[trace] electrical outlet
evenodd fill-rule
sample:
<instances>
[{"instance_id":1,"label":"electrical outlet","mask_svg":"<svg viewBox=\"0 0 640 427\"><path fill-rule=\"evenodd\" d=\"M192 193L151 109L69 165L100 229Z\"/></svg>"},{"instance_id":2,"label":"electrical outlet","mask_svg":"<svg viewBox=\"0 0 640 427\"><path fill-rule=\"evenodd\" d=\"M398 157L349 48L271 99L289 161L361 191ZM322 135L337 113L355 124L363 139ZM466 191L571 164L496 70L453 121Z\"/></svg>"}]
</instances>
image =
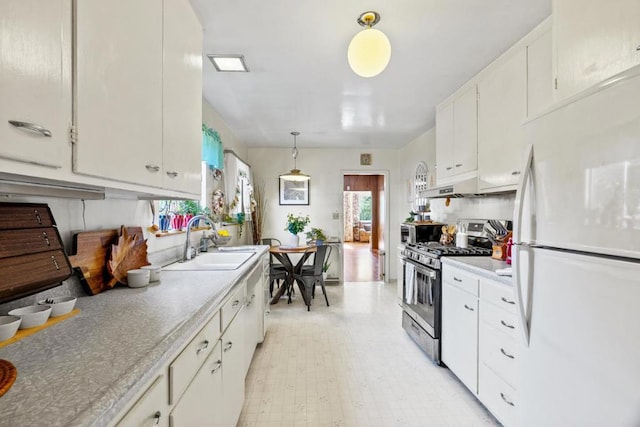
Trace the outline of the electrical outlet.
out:
<instances>
[{"instance_id":1,"label":"electrical outlet","mask_svg":"<svg viewBox=\"0 0 640 427\"><path fill-rule=\"evenodd\" d=\"M333 212L332 216L333 218L333 220L338 220L339 218L339 212Z\"/></svg>"}]
</instances>

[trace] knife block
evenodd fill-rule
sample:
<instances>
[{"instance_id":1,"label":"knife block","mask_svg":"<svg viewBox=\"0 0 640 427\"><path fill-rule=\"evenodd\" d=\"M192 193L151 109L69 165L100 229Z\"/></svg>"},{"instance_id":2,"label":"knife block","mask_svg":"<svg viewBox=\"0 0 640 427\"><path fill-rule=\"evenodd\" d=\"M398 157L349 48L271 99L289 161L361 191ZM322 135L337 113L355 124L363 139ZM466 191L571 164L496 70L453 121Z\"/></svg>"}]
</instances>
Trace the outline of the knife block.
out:
<instances>
[{"instance_id":1,"label":"knife block","mask_svg":"<svg viewBox=\"0 0 640 427\"><path fill-rule=\"evenodd\" d=\"M493 259L502 260L504 261L506 259L507 251L507 246L506 244L503 244L499 245L493 245L492 248L492 254L491 256Z\"/></svg>"}]
</instances>

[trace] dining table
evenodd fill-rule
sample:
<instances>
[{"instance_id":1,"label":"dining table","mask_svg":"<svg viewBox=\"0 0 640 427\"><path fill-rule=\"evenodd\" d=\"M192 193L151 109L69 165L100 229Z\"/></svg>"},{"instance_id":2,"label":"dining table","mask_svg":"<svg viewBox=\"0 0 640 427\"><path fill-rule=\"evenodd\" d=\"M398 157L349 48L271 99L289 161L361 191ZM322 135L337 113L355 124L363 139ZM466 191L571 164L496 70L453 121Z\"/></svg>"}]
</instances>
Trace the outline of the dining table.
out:
<instances>
[{"instance_id":1,"label":"dining table","mask_svg":"<svg viewBox=\"0 0 640 427\"><path fill-rule=\"evenodd\" d=\"M311 303L310 300L311 299L301 275L303 265L311 255L318 250L315 245L293 247L280 245L271 246L269 251L285 268L287 273L285 281L278 289L271 300L271 304L276 304L287 290L289 290L289 304L291 301L290 293L295 283L298 282L298 287L303 298L305 305L309 308ZM294 263L289 255L301 254L299 259Z\"/></svg>"}]
</instances>

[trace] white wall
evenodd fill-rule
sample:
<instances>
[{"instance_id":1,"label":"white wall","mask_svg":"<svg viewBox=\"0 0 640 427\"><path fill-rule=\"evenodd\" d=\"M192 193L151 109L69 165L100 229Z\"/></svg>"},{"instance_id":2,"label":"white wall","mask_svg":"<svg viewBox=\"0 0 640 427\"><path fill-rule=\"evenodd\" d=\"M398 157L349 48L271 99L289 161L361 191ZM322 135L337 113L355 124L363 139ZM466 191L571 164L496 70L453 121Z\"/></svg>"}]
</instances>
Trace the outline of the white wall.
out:
<instances>
[{"instance_id":1,"label":"white wall","mask_svg":"<svg viewBox=\"0 0 640 427\"><path fill-rule=\"evenodd\" d=\"M203 123L214 130L218 132L223 143L225 149L233 150L239 157L246 161L247 161L247 148L246 144L235 136L219 114L215 111L207 101L203 97L202 109L203 119Z\"/></svg>"},{"instance_id":2,"label":"white wall","mask_svg":"<svg viewBox=\"0 0 640 427\"><path fill-rule=\"evenodd\" d=\"M398 209L399 209L398 216L402 222L413 208L413 204L411 188L413 184L417 165L421 161L426 163L429 171L435 171L436 152L435 149L435 127L410 142L399 151L399 162L398 169L400 173L400 180L404 183L403 194L399 198Z\"/></svg>"}]
</instances>

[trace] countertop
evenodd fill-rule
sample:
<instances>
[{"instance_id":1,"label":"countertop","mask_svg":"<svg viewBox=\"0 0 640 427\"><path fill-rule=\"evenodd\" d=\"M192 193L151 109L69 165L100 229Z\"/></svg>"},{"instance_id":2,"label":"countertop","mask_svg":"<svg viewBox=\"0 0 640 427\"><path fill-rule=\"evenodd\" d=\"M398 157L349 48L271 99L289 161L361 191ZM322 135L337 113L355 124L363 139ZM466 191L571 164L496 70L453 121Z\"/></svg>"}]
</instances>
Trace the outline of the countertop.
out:
<instances>
[{"instance_id":1,"label":"countertop","mask_svg":"<svg viewBox=\"0 0 640 427\"><path fill-rule=\"evenodd\" d=\"M504 261L497 260L490 257L482 256L465 256L460 257L450 256L440 258L443 264L457 267L478 275L507 285L512 286L512 276L499 276L494 272L498 269L503 269L511 266Z\"/></svg>"},{"instance_id":2,"label":"countertop","mask_svg":"<svg viewBox=\"0 0 640 427\"><path fill-rule=\"evenodd\" d=\"M239 280L259 262L260 256L268 250L268 246L257 246L257 255L238 269L231 271L162 271L161 281L144 288L117 287L101 294L78 298L76 307L82 311L77 315L1 349L0 358L8 360L16 366L18 375L13 387L0 399L0 426L103 426L113 421L140 391L169 361L219 308L224 298Z\"/></svg>"}]
</instances>

